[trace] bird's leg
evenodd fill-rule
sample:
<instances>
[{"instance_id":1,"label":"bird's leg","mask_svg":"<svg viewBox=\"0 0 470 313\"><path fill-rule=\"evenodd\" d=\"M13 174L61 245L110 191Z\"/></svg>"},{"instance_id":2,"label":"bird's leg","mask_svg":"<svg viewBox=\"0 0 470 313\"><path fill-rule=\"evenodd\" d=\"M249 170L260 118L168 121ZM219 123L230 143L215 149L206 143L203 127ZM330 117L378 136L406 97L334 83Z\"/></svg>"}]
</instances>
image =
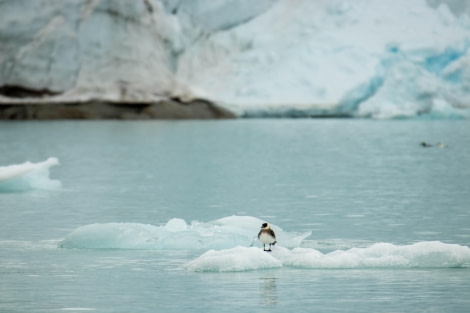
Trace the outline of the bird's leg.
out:
<instances>
[{"instance_id":1,"label":"bird's leg","mask_svg":"<svg viewBox=\"0 0 470 313\"><path fill-rule=\"evenodd\" d=\"M263 251L266 251L265 246L265 244L263 244Z\"/></svg>"}]
</instances>

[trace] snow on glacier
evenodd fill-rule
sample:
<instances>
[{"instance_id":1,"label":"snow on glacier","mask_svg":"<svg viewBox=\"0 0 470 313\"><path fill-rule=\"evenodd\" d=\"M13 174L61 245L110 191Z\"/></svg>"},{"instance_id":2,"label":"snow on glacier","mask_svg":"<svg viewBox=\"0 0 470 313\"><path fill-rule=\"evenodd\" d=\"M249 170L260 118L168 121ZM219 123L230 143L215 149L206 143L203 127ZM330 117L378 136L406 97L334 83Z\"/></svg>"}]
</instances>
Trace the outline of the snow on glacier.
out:
<instances>
[{"instance_id":1,"label":"snow on glacier","mask_svg":"<svg viewBox=\"0 0 470 313\"><path fill-rule=\"evenodd\" d=\"M272 247L272 252L265 252L257 239L257 232L264 220L249 216L230 216L207 222L192 221L189 225L184 219L174 218L159 226L147 224L131 223L115 223L91 224L79 227L66 236L59 244L59 248L78 249L121 249L182 250L203 251L200 256L185 263L182 268L190 271L209 272L243 271L265 269L271 269L283 267L313 269L366 268L433 268L470 267L470 247L434 241L427 241L404 245L396 245L389 243L376 243L325 252L304 245L305 239L310 236L311 232L304 233L286 232L276 225L271 225L277 235L277 244ZM350 246L349 242L344 246Z\"/></svg>"}]
</instances>

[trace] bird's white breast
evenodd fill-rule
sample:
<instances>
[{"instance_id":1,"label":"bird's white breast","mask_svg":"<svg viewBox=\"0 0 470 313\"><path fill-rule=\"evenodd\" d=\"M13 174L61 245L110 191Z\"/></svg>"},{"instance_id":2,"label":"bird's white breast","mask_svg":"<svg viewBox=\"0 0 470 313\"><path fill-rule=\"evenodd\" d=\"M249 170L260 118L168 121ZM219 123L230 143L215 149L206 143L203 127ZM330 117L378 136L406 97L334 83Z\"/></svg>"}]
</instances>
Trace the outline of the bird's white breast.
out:
<instances>
[{"instance_id":1,"label":"bird's white breast","mask_svg":"<svg viewBox=\"0 0 470 313\"><path fill-rule=\"evenodd\" d=\"M275 242L275 238L274 238L269 234L265 232L261 232L259 239L262 243L267 244L271 244Z\"/></svg>"}]
</instances>

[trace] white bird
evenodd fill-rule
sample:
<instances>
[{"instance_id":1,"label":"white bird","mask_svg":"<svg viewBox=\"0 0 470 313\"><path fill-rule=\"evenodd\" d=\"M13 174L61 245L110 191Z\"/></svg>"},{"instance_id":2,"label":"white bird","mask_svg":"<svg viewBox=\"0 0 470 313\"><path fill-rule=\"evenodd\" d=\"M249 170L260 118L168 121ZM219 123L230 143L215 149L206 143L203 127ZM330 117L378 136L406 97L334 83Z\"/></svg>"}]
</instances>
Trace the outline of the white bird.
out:
<instances>
[{"instance_id":1,"label":"white bird","mask_svg":"<svg viewBox=\"0 0 470 313\"><path fill-rule=\"evenodd\" d=\"M263 250L266 251L271 251L271 245L273 245L277 242L276 240L276 236L274 232L270 227L271 226L267 223L263 223L260 231L258 234L258 238L261 243L263 243ZM265 249L265 245L266 245L269 244L269 249L267 250Z\"/></svg>"}]
</instances>

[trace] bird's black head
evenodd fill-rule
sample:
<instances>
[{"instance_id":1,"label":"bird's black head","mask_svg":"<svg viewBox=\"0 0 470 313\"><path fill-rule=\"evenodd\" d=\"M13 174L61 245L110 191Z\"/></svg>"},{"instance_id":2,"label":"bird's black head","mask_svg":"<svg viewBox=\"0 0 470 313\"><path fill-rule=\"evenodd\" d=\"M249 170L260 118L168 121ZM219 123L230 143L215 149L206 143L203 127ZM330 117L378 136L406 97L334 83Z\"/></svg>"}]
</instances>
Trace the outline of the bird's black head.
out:
<instances>
[{"instance_id":1,"label":"bird's black head","mask_svg":"<svg viewBox=\"0 0 470 313\"><path fill-rule=\"evenodd\" d=\"M268 225L268 223L263 223L261 227L262 228L266 228Z\"/></svg>"}]
</instances>

